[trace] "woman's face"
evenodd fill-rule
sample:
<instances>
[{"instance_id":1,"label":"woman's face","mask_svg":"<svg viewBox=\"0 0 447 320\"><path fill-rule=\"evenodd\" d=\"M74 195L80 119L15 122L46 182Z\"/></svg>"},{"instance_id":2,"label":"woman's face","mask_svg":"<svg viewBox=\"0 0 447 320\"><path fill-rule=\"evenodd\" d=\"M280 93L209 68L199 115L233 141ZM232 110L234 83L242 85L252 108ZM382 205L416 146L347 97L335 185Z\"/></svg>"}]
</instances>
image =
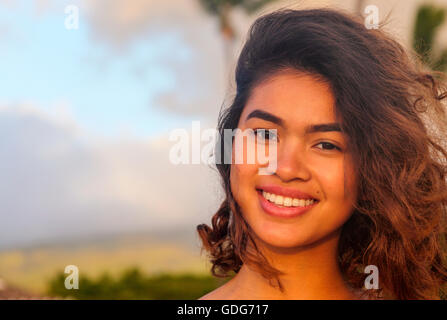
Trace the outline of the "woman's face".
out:
<instances>
[{"instance_id":1,"label":"woman's face","mask_svg":"<svg viewBox=\"0 0 447 320\"><path fill-rule=\"evenodd\" d=\"M260 165L258 161L247 163L247 147L254 143L257 148L262 144L270 151L274 146L267 136L247 139L244 145L244 162L240 164L232 164L230 177L232 193L241 210L243 215L257 237L270 246L285 248L301 247L312 244L338 231L351 215L356 197L356 182L353 162L347 148L347 139L339 130L334 111L334 97L328 85L308 75L291 72L283 72L275 75L255 87L243 111L238 124L238 129L277 129L277 159L276 172L271 175L260 175L257 170L268 165Z\"/></svg>"}]
</instances>

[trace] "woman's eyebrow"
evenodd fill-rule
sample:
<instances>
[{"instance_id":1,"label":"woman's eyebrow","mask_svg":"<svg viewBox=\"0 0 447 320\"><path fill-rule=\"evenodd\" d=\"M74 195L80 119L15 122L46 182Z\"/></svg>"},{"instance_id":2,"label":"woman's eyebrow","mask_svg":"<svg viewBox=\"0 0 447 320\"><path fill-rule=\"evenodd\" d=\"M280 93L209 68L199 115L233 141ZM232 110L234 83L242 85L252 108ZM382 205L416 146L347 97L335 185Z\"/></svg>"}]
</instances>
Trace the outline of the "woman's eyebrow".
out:
<instances>
[{"instance_id":1,"label":"woman's eyebrow","mask_svg":"<svg viewBox=\"0 0 447 320\"><path fill-rule=\"evenodd\" d=\"M319 132L329 132L334 131L341 132L341 127L339 123L321 123L323 124L319 124L309 125L310 126L306 127L305 134L309 134Z\"/></svg>"},{"instance_id":2,"label":"woman's eyebrow","mask_svg":"<svg viewBox=\"0 0 447 320\"><path fill-rule=\"evenodd\" d=\"M250 119L251 118L259 118L276 124L280 126L284 126L284 123L282 119L270 113L257 109L248 114L248 115L245 120L246 121Z\"/></svg>"},{"instance_id":3,"label":"woman's eyebrow","mask_svg":"<svg viewBox=\"0 0 447 320\"><path fill-rule=\"evenodd\" d=\"M280 118L272 114L262 110L256 109L247 115L245 122L251 118L257 118L265 120L276 124L280 126L284 127L284 121ZM323 123L319 124L315 124L307 126L305 130L305 134L309 134L319 132L329 132L334 131L341 132L341 127L339 123Z\"/></svg>"}]
</instances>

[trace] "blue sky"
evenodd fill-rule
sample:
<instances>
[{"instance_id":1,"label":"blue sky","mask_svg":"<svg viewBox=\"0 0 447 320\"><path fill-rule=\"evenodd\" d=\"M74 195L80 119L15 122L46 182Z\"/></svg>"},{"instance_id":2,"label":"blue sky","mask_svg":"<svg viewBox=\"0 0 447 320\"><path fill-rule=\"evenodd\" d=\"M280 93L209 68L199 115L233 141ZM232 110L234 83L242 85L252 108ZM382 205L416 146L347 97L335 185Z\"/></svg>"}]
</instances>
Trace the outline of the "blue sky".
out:
<instances>
[{"instance_id":1,"label":"blue sky","mask_svg":"<svg viewBox=\"0 0 447 320\"><path fill-rule=\"evenodd\" d=\"M88 130L106 136L117 136L125 127L138 137L149 137L165 132L171 128L187 126L197 115L180 115L170 111L166 111L154 100L158 94L177 91L174 70L166 63L159 62L168 55L173 60L187 62L191 55L191 50L179 34L171 30L154 34L149 39L132 42L124 52L118 52L103 42L95 41L90 35L90 26L80 13L79 30L66 30L64 23L66 16L61 6L38 15L31 1L21 2L19 8L0 7L0 21L2 26L7 26L7 32L0 44L0 69L4 76L0 77L1 101L12 104L32 100L39 108L48 109L62 101L68 104L77 123Z\"/></svg>"},{"instance_id":2,"label":"blue sky","mask_svg":"<svg viewBox=\"0 0 447 320\"><path fill-rule=\"evenodd\" d=\"M214 126L222 100L221 94L226 88L222 81L223 59L216 21L201 11L196 0L151 0L139 1L117 0L0 0L0 160L0 212L4 213L0 227L0 248L36 244L49 239L78 238L96 234L161 229L177 226L190 228L206 220L217 207L220 200L218 181L212 171L204 165L176 166L169 162L169 149L172 143L168 139L170 129L183 128L190 129L192 120L201 120L203 130L208 125ZM65 7L67 3L79 5L79 29L71 30L65 28Z\"/></svg>"}]
</instances>

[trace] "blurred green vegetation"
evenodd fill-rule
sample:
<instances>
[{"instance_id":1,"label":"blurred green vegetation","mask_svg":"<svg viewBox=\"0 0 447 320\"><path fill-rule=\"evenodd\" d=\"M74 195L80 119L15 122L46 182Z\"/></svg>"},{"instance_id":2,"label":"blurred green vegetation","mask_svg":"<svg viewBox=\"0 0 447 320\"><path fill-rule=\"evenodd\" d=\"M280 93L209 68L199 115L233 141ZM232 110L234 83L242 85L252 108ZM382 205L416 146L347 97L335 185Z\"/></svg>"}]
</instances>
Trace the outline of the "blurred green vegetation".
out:
<instances>
[{"instance_id":1,"label":"blurred green vegetation","mask_svg":"<svg viewBox=\"0 0 447 320\"><path fill-rule=\"evenodd\" d=\"M190 273L178 274L173 274L165 273L149 276L145 275L137 268L130 268L114 279L105 271L100 277L93 279L89 277L80 277L79 282L79 289L74 289L70 290L66 289L64 283L67 276L63 271L57 273L49 282L47 295L51 297L85 300L172 300L195 300L219 287L231 279L233 275L227 278L218 278L207 275ZM447 284L440 290L440 296L441 300L447 300Z\"/></svg>"},{"instance_id":2,"label":"blurred green vegetation","mask_svg":"<svg viewBox=\"0 0 447 320\"><path fill-rule=\"evenodd\" d=\"M437 55L434 50L435 44L435 37L438 31L445 21L446 14L446 10L429 4L426 4L419 7L417 11L413 37L413 46L417 53L421 56L424 63L434 70L442 71L447 70L447 47L439 48L439 52ZM442 45L446 45L444 42Z\"/></svg>"},{"instance_id":3,"label":"blurred green vegetation","mask_svg":"<svg viewBox=\"0 0 447 320\"><path fill-rule=\"evenodd\" d=\"M112 277L106 272L96 279L84 276L79 276L79 289L66 290L64 282L67 275L63 271L59 272L49 281L48 290L48 295L54 297L88 300L102 299L119 300L149 300L158 299L162 300L179 299L197 299L228 281L232 277L224 278L217 278L207 275L194 274L190 273L178 274L174 274L164 273L150 276L144 274L137 268L130 268L117 277Z\"/></svg>"},{"instance_id":4,"label":"blurred green vegetation","mask_svg":"<svg viewBox=\"0 0 447 320\"><path fill-rule=\"evenodd\" d=\"M221 11L226 7L230 8L233 7L241 7L248 13L252 13L258 10L267 4L277 0L200 0L200 2L207 11L214 15L219 15Z\"/></svg>"}]
</instances>

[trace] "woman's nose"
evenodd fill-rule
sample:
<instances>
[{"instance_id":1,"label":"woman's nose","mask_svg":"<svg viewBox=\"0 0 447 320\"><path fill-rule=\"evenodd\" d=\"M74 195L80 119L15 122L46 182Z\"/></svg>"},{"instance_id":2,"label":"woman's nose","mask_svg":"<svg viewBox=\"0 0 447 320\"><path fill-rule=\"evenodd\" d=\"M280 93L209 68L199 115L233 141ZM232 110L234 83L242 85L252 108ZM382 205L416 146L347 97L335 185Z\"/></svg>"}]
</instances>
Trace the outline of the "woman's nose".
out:
<instances>
[{"instance_id":1,"label":"woman's nose","mask_svg":"<svg viewBox=\"0 0 447 320\"><path fill-rule=\"evenodd\" d=\"M311 173L308 168L308 164L306 163L306 159L305 148L297 141L288 141L288 142L278 146L277 161L277 166L275 174L284 182L291 181L296 179L306 181L311 178Z\"/></svg>"}]
</instances>

